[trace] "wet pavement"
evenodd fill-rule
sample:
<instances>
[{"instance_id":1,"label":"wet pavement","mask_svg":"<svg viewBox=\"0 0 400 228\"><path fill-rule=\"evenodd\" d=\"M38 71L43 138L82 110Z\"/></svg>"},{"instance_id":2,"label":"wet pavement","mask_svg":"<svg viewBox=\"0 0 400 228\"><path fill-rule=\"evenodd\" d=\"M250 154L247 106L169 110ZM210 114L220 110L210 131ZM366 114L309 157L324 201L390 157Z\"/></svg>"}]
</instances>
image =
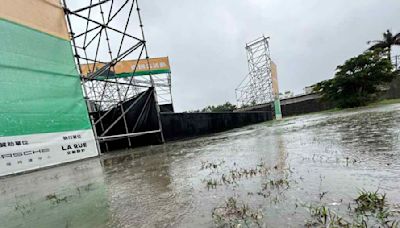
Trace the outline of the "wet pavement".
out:
<instances>
[{"instance_id":1,"label":"wet pavement","mask_svg":"<svg viewBox=\"0 0 400 228\"><path fill-rule=\"evenodd\" d=\"M270 227L303 227L310 215L304 205L316 203L332 206L339 211L355 198L361 189L385 192L390 203L400 204L400 104L345 111L320 113L286 118L281 121L271 121L201 138L116 152L104 156L36 172L0 179L0 227L215 227L212 214L215 209L223 207L227 199L232 197L263 215L259 225Z\"/></svg>"}]
</instances>

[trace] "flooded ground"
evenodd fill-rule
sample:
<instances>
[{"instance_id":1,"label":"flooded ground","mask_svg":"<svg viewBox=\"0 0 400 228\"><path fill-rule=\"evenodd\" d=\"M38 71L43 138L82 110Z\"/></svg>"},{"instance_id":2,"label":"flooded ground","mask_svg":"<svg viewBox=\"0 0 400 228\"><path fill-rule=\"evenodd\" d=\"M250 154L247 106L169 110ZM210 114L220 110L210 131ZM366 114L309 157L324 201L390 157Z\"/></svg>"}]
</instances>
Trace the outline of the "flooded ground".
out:
<instances>
[{"instance_id":1,"label":"flooded ground","mask_svg":"<svg viewBox=\"0 0 400 228\"><path fill-rule=\"evenodd\" d=\"M400 201L400 104L355 110L314 114L288 118L246 127L206 137L108 154L102 157L18 176L0 179L0 213L1 227L213 227L235 216L238 208L246 209L248 217L257 219L257 225L264 227L303 227L310 218L309 205L325 205L344 217L349 217L347 210L362 189L386 193L387 200L395 211ZM236 213L228 213L226 208L237 205Z\"/></svg>"}]
</instances>

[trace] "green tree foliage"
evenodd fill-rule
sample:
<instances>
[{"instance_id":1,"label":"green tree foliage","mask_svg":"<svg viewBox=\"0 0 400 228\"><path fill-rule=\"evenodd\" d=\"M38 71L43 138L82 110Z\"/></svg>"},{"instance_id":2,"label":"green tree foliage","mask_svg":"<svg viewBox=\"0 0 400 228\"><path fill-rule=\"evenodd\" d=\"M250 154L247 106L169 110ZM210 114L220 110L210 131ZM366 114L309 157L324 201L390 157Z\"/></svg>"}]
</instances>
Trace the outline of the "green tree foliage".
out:
<instances>
[{"instance_id":1,"label":"green tree foliage","mask_svg":"<svg viewBox=\"0 0 400 228\"><path fill-rule=\"evenodd\" d=\"M232 112L236 109L237 109L236 105L231 104L230 102L226 102L225 104L214 106L215 105L208 106L200 110L190 111L193 112Z\"/></svg>"},{"instance_id":2,"label":"green tree foliage","mask_svg":"<svg viewBox=\"0 0 400 228\"><path fill-rule=\"evenodd\" d=\"M214 106L208 106L201 111L203 112L232 112L236 109L236 105L231 104L230 102L226 102L225 104Z\"/></svg>"},{"instance_id":3,"label":"green tree foliage","mask_svg":"<svg viewBox=\"0 0 400 228\"><path fill-rule=\"evenodd\" d=\"M393 66L385 53L380 49L373 51L367 51L355 57L348 60L342 65L337 67L335 75L333 79L326 80L319 83L314 87L314 90L322 94L323 99L332 102L339 108L346 108L362 106L376 99L379 92L387 83L391 82L398 73L393 70Z\"/></svg>"}]
</instances>

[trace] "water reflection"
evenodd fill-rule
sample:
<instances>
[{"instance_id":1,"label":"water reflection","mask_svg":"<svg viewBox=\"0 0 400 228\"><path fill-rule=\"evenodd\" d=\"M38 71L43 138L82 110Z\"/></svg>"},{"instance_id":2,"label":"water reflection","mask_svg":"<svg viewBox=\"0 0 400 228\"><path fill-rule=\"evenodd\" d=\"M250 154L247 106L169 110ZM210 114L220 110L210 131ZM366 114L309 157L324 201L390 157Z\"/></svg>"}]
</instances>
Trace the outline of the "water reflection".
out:
<instances>
[{"instance_id":1,"label":"water reflection","mask_svg":"<svg viewBox=\"0 0 400 228\"><path fill-rule=\"evenodd\" d=\"M393 111L386 112L367 112L362 115L350 116L341 119L341 124L338 125L337 131L341 136L341 142L352 154L360 159L371 159L379 161L384 161L388 159L398 159L398 156L394 156L397 154L399 131L400 127L399 123L400 117L399 112Z\"/></svg>"},{"instance_id":2,"label":"water reflection","mask_svg":"<svg viewBox=\"0 0 400 228\"><path fill-rule=\"evenodd\" d=\"M6 178L0 180L0 213L1 227L79 227L83 224L88 227L108 227L109 216L102 167L97 159L89 160L27 174Z\"/></svg>"},{"instance_id":3,"label":"water reflection","mask_svg":"<svg viewBox=\"0 0 400 228\"><path fill-rule=\"evenodd\" d=\"M110 209L112 212L112 227L129 227L150 226L163 227L172 225L176 221L180 214L184 209L185 204L181 198L182 196L173 181L170 172L170 168L175 160L164 153L158 153L151 156L143 156L133 160L133 155L129 154L104 159L103 161L110 202Z\"/></svg>"}]
</instances>

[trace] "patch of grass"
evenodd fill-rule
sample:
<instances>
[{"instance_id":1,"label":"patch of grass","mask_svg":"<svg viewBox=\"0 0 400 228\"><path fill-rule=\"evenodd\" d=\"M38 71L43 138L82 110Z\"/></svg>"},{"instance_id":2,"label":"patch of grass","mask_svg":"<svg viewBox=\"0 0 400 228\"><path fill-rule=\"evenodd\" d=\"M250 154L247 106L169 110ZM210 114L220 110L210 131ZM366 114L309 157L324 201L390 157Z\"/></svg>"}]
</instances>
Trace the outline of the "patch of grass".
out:
<instances>
[{"instance_id":1,"label":"patch of grass","mask_svg":"<svg viewBox=\"0 0 400 228\"><path fill-rule=\"evenodd\" d=\"M310 220L306 221L305 226L308 227L322 227L320 226L329 227L359 227L358 224L351 224L343 218L327 207L325 206L310 206L308 207L312 220ZM356 226L351 226L351 225L355 225Z\"/></svg>"},{"instance_id":2,"label":"patch of grass","mask_svg":"<svg viewBox=\"0 0 400 228\"><path fill-rule=\"evenodd\" d=\"M374 192L370 192L363 190L361 190L358 197L355 200L357 206L355 207L355 211L362 214L371 213L381 212L387 207L386 202L386 194L382 194L378 192L378 190Z\"/></svg>"},{"instance_id":3,"label":"patch of grass","mask_svg":"<svg viewBox=\"0 0 400 228\"><path fill-rule=\"evenodd\" d=\"M345 228L356 227L364 228L371 227L381 227L394 228L400 226L399 214L391 208L387 202L386 195L378 192L380 191L371 192L362 190L354 201L355 205L353 208L350 202L346 213L350 216L347 220L325 205L310 206L306 206L310 212L311 220L309 220L304 224L308 227L347 227Z\"/></svg>"},{"instance_id":4,"label":"patch of grass","mask_svg":"<svg viewBox=\"0 0 400 228\"><path fill-rule=\"evenodd\" d=\"M252 192L248 192L247 196L253 196L255 197L262 196L264 203L268 200L273 203L277 204L284 195L284 193L289 187L289 176L292 172L290 168L281 167L280 165L270 166L268 165L261 159L259 163L247 168L242 168L235 162L232 167L213 162L202 162L202 169L208 170L209 174L207 178L203 180L208 189L215 189L220 185L228 186L233 185L233 191L236 191L241 182L245 184L248 183L247 181L261 177L266 177L259 191ZM262 210L255 210L245 203L238 203L236 199L232 197L230 197L223 206L214 208L212 211L212 218L216 227L261 227L260 223L263 217ZM262 208L263 204L256 203ZM257 202L261 202L258 198Z\"/></svg>"},{"instance_id":5,"label":"patch of grass","mask_svg":"<svg viewBox=\"0 0 400 228\"><path fill-rule=\"evenodd\" d=\"M270 188L275 189L273 188L280 189L282 188L285 189L289 188L289 182L287 178L282 178L278 179L272 179L268 181L263 184L263 190L266 190Z\"/></svg>"},{"instance_id":6,"label":"patch of grass","mask_svg":"<svg viewBox=\"0 0 400 228\"><path fill-rule=\"evenodd\" d=\"M208 189L209 191L210 187L212 189L216 189L218 184L217 180L215 179L208 179L203 181L205 182Z\"/></svg>"},{"instance_id":7,"label":"patch of grass","mask_svg":"<svg viewBox=\"0 0 400 228\"><path fill-rule=\"evenodd\" d=\"M368 107L373 106L383 105L394 104L400 103L400 99L385 99L383 100L382 100L369 104Z\"/></svg>"},{"instance_id":8,"label":"patch of grass","mask_svg":"<svg viewBox=\"0 0 400 228\"><path fill-rule=\"evenodd\" d=\"M217 168L222 167L220 166L226 162L224 161L222 161L218 163L205 161L202 161L201 164L201 170L208 169L219 169Z\"/></svg>"},{"instance_id":9,"label":"patch of grass","mask_svg":"<svg viewBox=\"0 0 400 228\"><path fill-rule=\"evenodd\" d=\"M47 200L53 203L54 204L60 204L62 202L67 202L67 198L66 196L61 198L62 197L57 196L54 192L53 194L50 194L46 196L46 200Z\"/></svg>"},{"instance_id":10,"label":"patch of grass","mask_svg":"<svg viewBox=\"0 0 400 228\"><path fill-rule=\"evenodd\" d=\"M252 227L256 226L261 227L260 222L263 217L262 210L255 210L251 208L246 204L241 204L239 205L237 201L234 197L230 197L226 202L224 206L215 208L213 209L212 216L214 222L217 227L226 227L233 228L245 226L246 227Z\"/></svg>"},{"instance_id":11,"label":"patch of grass","mask_svg":"<svg viewBox=\"0 0 400 228\"><path fill-rule=\"evenodd\" d=\"M36 209L33 208L33 204L30 200L28 203L20 202L16 202L15 209L15 210L20 212L22 216L26 216L25 215L30 213L34 210Z\"/></svg>"},{"instance_id":12,"label":"patch of grass","mask_svg":"<svg viewBox=\"0 0 400 228\"><path fill-rule=\"evenodd\" d=\"M202 162L201 166L201 170L210 170L209 176L218 174L218 177L210 179L204 180L208 189L215 188L217 184L223 184L227 185L236 184L241 180L245 178L246 179L252 178L258 176L264 176L268 174L271 169L263 162L261 162L253 168L241 168L237 167L236 163L234 164L235 168L221 174L220 173L216 173L217 169L221 172L222 165L224 162L217 163L211 162ZM277 169L277 165L273 168Z\"/></svg>"}]
</instances>

